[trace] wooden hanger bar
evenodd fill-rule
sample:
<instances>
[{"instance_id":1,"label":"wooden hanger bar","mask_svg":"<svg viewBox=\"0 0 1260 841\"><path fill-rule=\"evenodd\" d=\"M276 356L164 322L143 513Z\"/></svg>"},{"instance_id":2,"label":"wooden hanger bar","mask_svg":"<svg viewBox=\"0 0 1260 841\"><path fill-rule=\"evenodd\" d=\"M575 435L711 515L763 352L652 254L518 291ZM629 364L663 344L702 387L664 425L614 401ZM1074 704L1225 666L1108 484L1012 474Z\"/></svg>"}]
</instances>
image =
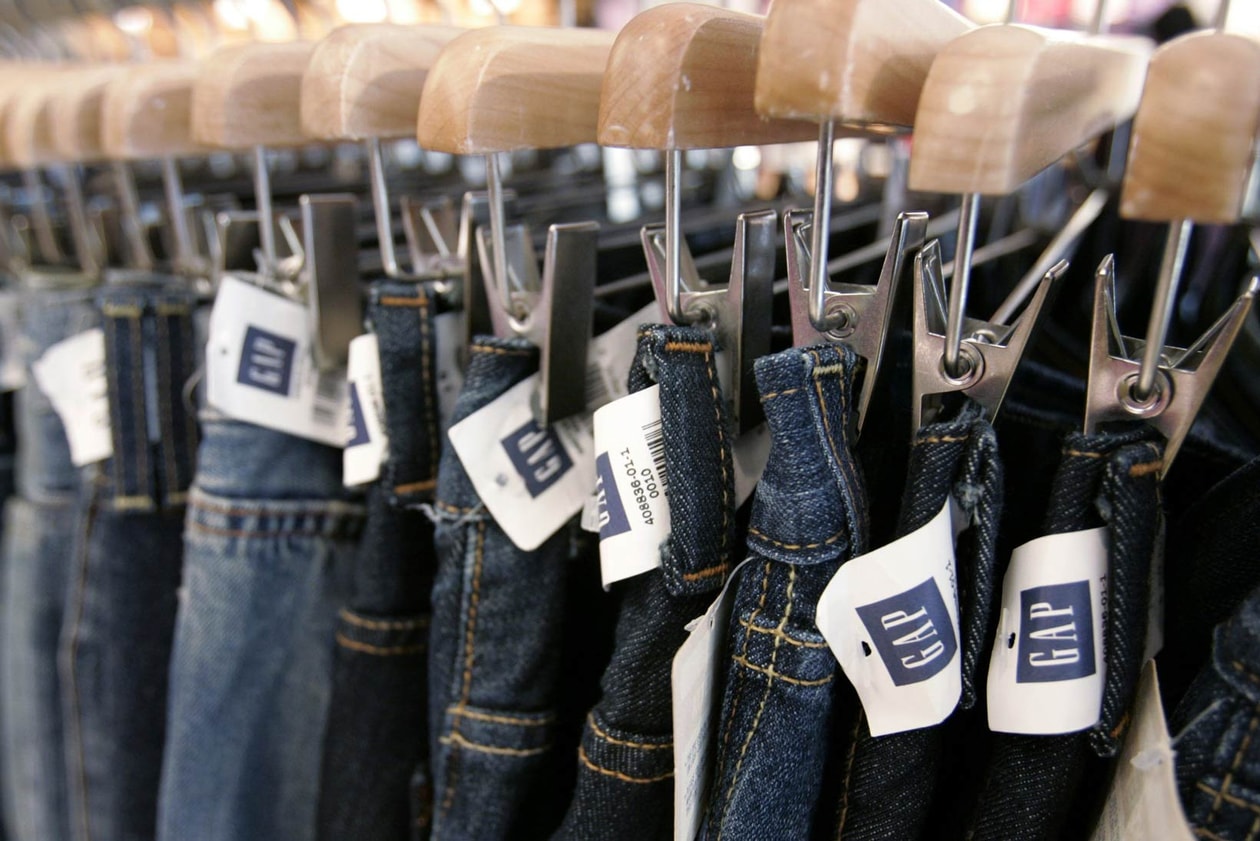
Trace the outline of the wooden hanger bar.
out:
<instances>
[{"instance_id":1,"label":"wooden hanger bar","mask_svg":"<svg viewBox=\"0 0 1260 841\"><path fill-rule=\"evenodd\" d=\"M764 119L755 112L753 94L765 18L692 3L669 3L638 14L618 35L605 75L599 115L599 141L602 145L654 149L716 148L807 140L815 136L818 129L805 123Z\"/></svg>"},{"instance_id":2,"label":"wooden hanger bar","mask_svg":"<svg viewBox=\"0 0 1260 841\"><path fill-rule=\"evenodd\" d=\"M16 83L19 87L4 107L3 130L3 143L6 157L15 168L30 169L65 162L67 158L57 152L53 140L50 107L54 92L63 83L67 70L44 72Z\"/></svg>"},{"instance_id":3,"label":"wooden hanger bar","mask_svg":"<svg viewBox=\"0 0 1260 841\"><path fill-rule=\"evenodd\" d=\"M456 154L485 154L531 148L546 149L595 142L600 103L600 91L614 34L597 30L502 26L469 31L449 42L429 71L420 101L417 137L422 148Z\"/></svg>"},{"instance_id":4,"label":"wooden hanger bar","mask_svg":"<svg viewBox=\"0 0 1260 841\"><path fill-rule=\"evenodd\" d=\"M127 71L128 65L116 64L78 67L67 70L50 100L50 127L55 151L66 160L82 162L95 162L107 157L102 140L102 109L105 92L111 81L118 78Z\"/></svg>"},{"instance_id":5,"label":"wooden hanger bar","mask_svg":"<svg viewBox=\"0 0 1260 841\"><path fill-rule=\"evenodd\" d=\"M1257 137L1260 132L1260 43L1252 38L1219 32L1188 33L1160 47L1151 59L1142 98L1133 125L1128 161L1122 188L1120 212L1126 218L1160 221L1191 219L1202 223L1235 224L1243 214L1250 174L1255 163Z\"/></svg>"},{"instance_id":6,"label":"wooden hanger bar","mask_svg":"<svg viewBox=\"0 0 1260 841\"><path fill-rule=\"evenodd\" d=\"M193 140L191 121L193 88L201 70L195 61L161 61L132 67L107 84L102 101L102 144L108 156L120 159L133 159L203 155L208 149Z\"/></svg>"},{"instance_id":7,"label":"wooden hanger bar","mask_svg":"<svg viewBox=\"0 0 1260 841\"><path fill-rule=\"evenodd\" d=\"M771 5L761 40L755 92L756 111L768 117L834 121L843 126L871 131L902 131L913 125L921 91L935 56L949 43L973 27L971 23L938 0L776 0Z\"/></svg>"},{"instance_id":8,"label":"wooden hanger bar","mask_svg":"<svg viewBox=\"0 0 1260 841\"><path fill-rule=\"evenodd\" d=\"M315 47L315 43L302 41L285 43L253 43L222 48L203 61L192 95L192 136L199 143L232 149L242 149L260 146L278 147L300 145L309 141L301 130L300 111L301 81Z\"/></svg>"},{"instance_id":9,"label":"wooden hanger bar","mask_svg":"<svg viewBox=\"0 0 1260 841\"><path fill-rule=\"evenodd\" d=\"M420 99L426 78L444 46L465 31L461 28L435 25L411 26L388 24L366 24L341 27L319 42L303 77L301 91L302 130L309 136L329 140L396 139L415 135Z\"/></svg>"},{"instance_id":10,"label":"wooden hanger bar","mask_svg":"<svg viewBox=\"0 0 1260 841\"><path fill-rule=\"evenodd\" d=\"M1013 192L1025 181L1069 152L1131 116L1137 108L1150 51L1149 43L1141 39L1088 36L1017 25L995 25L978 28L952 41L936 58L926 79L916 116L914 150L911 156L909 184L912 190L959 194L1005 195Z\"/></svg>"}]
</instances>

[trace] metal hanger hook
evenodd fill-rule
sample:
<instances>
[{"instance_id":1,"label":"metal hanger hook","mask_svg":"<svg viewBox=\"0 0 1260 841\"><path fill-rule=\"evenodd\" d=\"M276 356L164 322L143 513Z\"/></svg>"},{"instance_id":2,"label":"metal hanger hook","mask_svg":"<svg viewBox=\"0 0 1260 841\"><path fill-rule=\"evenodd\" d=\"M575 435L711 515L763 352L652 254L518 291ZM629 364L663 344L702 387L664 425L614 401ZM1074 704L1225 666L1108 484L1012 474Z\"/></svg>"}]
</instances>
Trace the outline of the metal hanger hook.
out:
<instances>
[{"instance_id":1,"label":"metal hanger hook","mask_svg":"<svg viewBox=\"0 0 1260 841\"><path fill-rule=\"evenodd\" d=\"M666 151L665 176L666 185L665 198L665 282L667 297L667 314L675 324L684 325L690 322L683 312L681 270L682 257L681 206L683 153L679 148Z\"/></svg>"},{"instance_id":2,"label":"metal hanger hook","mask_svg":"<svg viewBox=\"0 0 1260 841\"><path fill-rule=\"evenodd\" d=\"M969 287L980 201L980 195L972 194L963 197L959 215L957 242L954 264L954 272L951 280L943 357L944 370L952 377L957 378L966 375L966 365L963 361L962 344L967 298Z\"/></svg>"}]
</instances>

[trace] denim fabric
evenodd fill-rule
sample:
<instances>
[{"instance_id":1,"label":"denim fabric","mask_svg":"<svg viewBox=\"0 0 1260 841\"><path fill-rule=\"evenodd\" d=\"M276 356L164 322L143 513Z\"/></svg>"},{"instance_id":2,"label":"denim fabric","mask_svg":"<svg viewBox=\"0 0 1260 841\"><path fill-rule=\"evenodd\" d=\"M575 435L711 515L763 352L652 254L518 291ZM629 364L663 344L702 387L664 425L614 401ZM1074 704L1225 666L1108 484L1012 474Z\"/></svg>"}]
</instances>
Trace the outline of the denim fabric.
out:
<instances>
[{"instance_id":1,"label":"denim fabric","mask_svg":"<svg viewBox=\"0 0 1260 841\"><path fill-rule=\"evenodd\" d=\"M412 820L411 777L427 761L425 657L429 632L429 600L435 562L432 524L417 506L433 500L441 432L437 404L432 289L420 284L380 280L371 287L368 319L378 339L389 448L381 479L368 489L366 525L354 567L353 595L340 615L335 638L334 675L319 794L318 838L333 840L386 841L407 839L413 830L428 834L428 804Z\"/></svg>"},{"instance_id":2,"label":"denim fabric","mask_svg":"<svg viewBox=\"0 0 1260 841\"><path fill-rule=\"evenodd\" d=\"M66 839L71 838L60 681L56 667L73 547L73 523L79 475L71 460L64 427L47 398L35 385L29 365L54 344L100 323L92 289L25 289L22 294L21 345L28 384L16 394L18 437L16 493L5 510L3 606L0 622L0 735L3 743L4 813L8 836L15 839Z\"/></svg>"},{"instance_id":3,"label":"denim fabric","mask_svg":"<svg viewBox=\"0 0 1260 841\"><path fill-rule=\"evenodd\" d=\"M1151 562L1161 540L1159 482L1162 448L1144 432L1068 436L1044 526L1048 535L1106 526L1109 534L1108 608L1105 623L1106 674L1100 723L1088 731L1052 736L996 734L985 780L969 837L979 841L1050 839L1085 835L1091 806L1085 796L1097 797L1103 786L1081 786L1086 773L1100 773L1101 766L1090 757L1108 758L1115 755L1127 726L1127 712L1141 669L1147 627Z\"/></svg>"},{"instance_id":4,"label":"denim fabric","mask_svg":"<svg viewBox=\"0 0 1260 841\"><path fill-rule=\"evenodd\" d=\"M959 585L962 682L961 709L971 709L977 702L978 669L986 654L996 626L996 543L1001 514L1003 475L995 434L974 403L968 403L959 419L927 426L917 433L912 444L904 500L896 532L901 537L926 525L952 495L967 517L967 526L956 542L956 567ZM923 836L936 784L944 769L943 730L958 722L872 738L865 716L859 712L848 751L842 786L837 838L869 841L880 839L913 839Z\"/></svg>"},{"instance_id":5,"label":"denim fabric","mask_svg":"<svg viewBox=\"0 0 1260 841\"><path fill-rule=\"evenodd\" d=\"M73 562L66 613L58 651L73 837L80 840L153 838L163 745L168 671L182 559L182 526L197 444L196 420L181 395L197 368L192 316L194 297L190 289L156 281L103 288L100 294L113 453L106 461L86 467L77 512Z\"/></svg>"},{"instance_id":6,"label":"denim fabric","mask_svg":"<svg viewBox=\"0 0 1260 841\"><path fill-rule=\"evenodd\" d=\"M561 668L566 591L572 545L571 528L563 528L532 552L514 546L481 502L459 458L448 447L441 456L434 512L438 566L433 592L429 663L429 717L434 806L432 839L440 841L547 837L558 825L571 792L556 777L561 759L556 740L563 725L557 713L561 694L577 691ZM471 347L464 385L455 407L453 423L465 419L538 369L538 349L521 339L478 338Z\"/></svg>"},{"instance_id":7,"label":"denim fabric","mask_svg":"<svg viewBox=\"0 0 1260 841\"><path fill-rule=\"evenodd\" d=\"M612 585L620 600L614 652L602 679L603 697L589 713L578 754L576 791L556 838L575 841L671 839L673 831L673 768L671 673L673 656L686 637L685 624L704 612L732 563L736 516L730 435L715 365L711 333L696 328L647 326L640 329L638 354L630 375L630 390L636 392L659 382L667 476L681 477L670 486L671 537L662 547L660 569Z\"/></svg>"},{"instance_id":8,"label":"denim fabric","mask_svg":"<svg viewBox=\"0 0 1260 841\"><path fill-rule=\"evenodd\" d=\"M208 413L202 419L202 443L185 528L185 568L171 664L166 743L158 817L158 838L174 841L238 841L257 838L299 841L315 838L320 759L332 680L332 645L338 610L345 604L352 571L354 541L362 527L363 510L343 498L340 450Z\"/></svg>"},{"instance_id":9,"label":"denim fabric","mask_svg":"<svg viewBox=\"0 0 1260 841\"><path fill-rule=\"evenodd\" d=\"M737 581L727 641L728 650L714 772L702 832L704 839L808 839L815 824L830 820L830 809L820 808L829 733L832 729L838 665L814 623L817 600L841 562L866 549L867 521L863 485L851 455L853 378L859 360L850 349L839 345L792 349L757 360L755 371L771 435L769 460L755 493L748 540L751 559Z\"/></svg>"},{"instance_id":10,"label":"denim fabric","mask_svg":"<svg viewBox=\"0 0 1260 841\"><path fill-rule=\"evenodd\" d=\"M1260 719L1260 590L1253 590L1233 616L1216 628L1211 657L1170 719L1170 730L1175 734L1176 770L1181 801L1196 837L1240 841L1255 837L1257 817L1260 813L1260 741L1255 738Z\"/></svg>"}]
</instances>

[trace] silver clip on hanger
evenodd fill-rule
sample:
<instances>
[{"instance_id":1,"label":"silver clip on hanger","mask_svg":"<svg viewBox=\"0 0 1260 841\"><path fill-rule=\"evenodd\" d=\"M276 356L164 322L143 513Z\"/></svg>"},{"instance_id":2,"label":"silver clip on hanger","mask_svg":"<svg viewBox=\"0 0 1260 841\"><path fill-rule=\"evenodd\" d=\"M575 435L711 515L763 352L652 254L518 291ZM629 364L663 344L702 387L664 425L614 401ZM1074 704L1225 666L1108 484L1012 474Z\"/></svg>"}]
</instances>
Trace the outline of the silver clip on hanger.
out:
<instances>
[{"instance_id":1,"label":"silver clip on hanger","mask_svg":"<svg viewBox=\"0 0 1260 841\"><path fill-rule=\"evenodd\" d=\"M76 164L50 166L49 171L51 178L60 182L64 197L75 258L81 270L86 274L93 275L99 271L103 263L103 245L90 223L82 188L81 175Z\"/></svg>"},{"instance_id":2,"label":"silver clip on hanger","mask_svg":"<svg viewBox=\"0 0 1260 841\"><path fill-rule=\"evenodd\" d=\"M916 255L914 267L914 336L913 423L916 430L933 421L940 408L940 398L947 393L962 392L980 404L987 419L992 420L999 410L1014 373L1026 349L1051 287L1067 270L1067 261L1059 261L1046 272L1032 300L1017 321L1010 325L967 319L951 288L949 301L945 299L944 278L939 241L933 239ZM959 368L951 369L946 361L950 340L948 322L956 317L960 335L958 350ZM953 280L959 278L957 264Z\"/></svg>"},{"instance_id":3,"label":"silver clip on hanger","mask_svg":"<svg viewBox=\"0 0 1260 841\"><path fill-rule=\"evenodd\" d=\"M349 194L300 195L299 204L303 237L303 283L307 292L307 307L312 333L318 340L312 344L316 363L321 370L333 370L347 366L349 343L363 331L362 303L358 282L357 248L345 248L347 234L353 237L357 219L357 200Z\"/></svg>"},{"instance_id":4,"label":"silver clip on hanger","mask_svg":"<svg viewBox=\"0 0 1260 841\"><path fill-rule=\"evenodd\" d=\"M459 266L450 247L455 235L450 222L453 218L449 200L432 205L421 205L404 198L401 203L404 233L411 265L409 271L404 271L399 264L393 236L393 218L381 140L377 137L365 140L369 157L369 176L374 215L384 273L391 279L420 281L453 276L459 273ZM455 291L449 286L442 292L449 293Z\"/></svg>"},{"instance_id":5,"label":"silver clip on hanger","mask_svg":"<svg viewBox=\"0 0 1260 841\"><path fill-rule=\"evenodd\" d=\"M1248 315L1260 285L1260 278L1252 276L1231 308L1187 349L1162 345L1168 326L1158 333L1160 343L1154 346L1122 335L1116 317L1114 257L1109 255L1097 269L1084 432L1092 435L1101 424L1112 421L1144 420L1168 439L1160 474L1165 475L1181 446ZM1139 391L1144 372L1150 372L1153 386L1146 392ZM1153 309L1156 313L1172 307L1169 302L1157 299ZM1166 297L1172 291L1162 286L1155 294ZM1148 368L1149 358L1156 361Z\"/></svg>"},{"instance_id":6,"label":"silver clip on hanger","mask_svg":"<svg viewBox=\"0 0 1260 841\"><path fill-rule=\"evenodd\" d=\"M772 210L743 213L738 218L729 281L725 286L712 286L701 279L681 231L681 190L682 150L666 151L666 223L644 226L641 235L650 272L662 314L676 324L698 323L715 331L727 371L724 380L735 426L741 433L760 424L763 414L753 374L753 361L769 352L775 259L775 227L777 214Z\"/></svg>"},{"instance_id":7,"label":"silver clip on hanger","mask_svg":"<svg viewBox=\"0 0 1260 841\"><path fill-rule=\"evenodd\" d=\"M585 411L585 364L575 365L573 360L585 360L590 339L596 268L598 224L591 222L553 225L549 228L542 277L527 227L521 224L506 226L505 199L495 153L486 156L489 228L477 229L478 249L495 336L522 336L540 348L541 387L534 396L533 409L536 421L543 427Z\"/></svg>"},{"instance_id":8,"label":"silver clip on hanger","mask_svg":"<svg viewBox=\"0 0 1260 841\"><path fill-rule=\"evenodd\" d=\"M912 257L923 247L928 231L928 214L920 212L902 213L896 219L879 279L875 285L832 283L828 280L829 271L824 266L822 311L831 327L820 331L813 316L819 279L812 267L810 238L814 213L797 210L785 214L788 285L794 345L803 346L824 342L843 341L866 361L866 369L859 393L857 426L859 433L872 397L887 335L897 289L903 276L913 265Z\"/></svg>"}]
</instances>

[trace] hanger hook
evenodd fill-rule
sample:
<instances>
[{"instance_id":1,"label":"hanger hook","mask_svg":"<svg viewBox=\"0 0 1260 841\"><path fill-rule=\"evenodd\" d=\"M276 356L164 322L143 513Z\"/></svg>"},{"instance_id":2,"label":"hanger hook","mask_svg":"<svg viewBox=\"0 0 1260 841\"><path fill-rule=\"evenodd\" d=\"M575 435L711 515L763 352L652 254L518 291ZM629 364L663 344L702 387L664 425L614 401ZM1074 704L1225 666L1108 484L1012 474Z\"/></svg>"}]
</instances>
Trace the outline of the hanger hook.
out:
<instances>
[{"instance_id":1,"label":"hanger hook","mask_svg":"<svg viewBox=\"0 0 1260 841\"><path fill-rule=\"evenodd\" d=\"M1139 400L1149 400L1156 387L1157 374L1172 318L1178 288L1183 272L1186 254L1193 228L1193 221L1183 220L1170 226L1158 277L1138 378L1134 388L1134 396Z\"/></svg>"},{"instance_id":2,"label":"hanger hook","mask_svg":"<svg viewBox=\"0 0 1260 841\"><path fill-rule=\"evenodd\" d=\"M814 212L812 222L811 237L809 317L815 329L826 330L833 327L826 311L826 295L829 282L828 263L829 237L833 184L834 121L827 120L820 124L816 165Z\"/></svg>"},{"instance_id":3,"label":"hanger hook","mask_svg":"<svg viewBox=\"0 0 1260 841\"><path fill-rule=\"evenodd\" d=\"M488 204L489 224L493 249L493 270L495 283L503 310L514 318L521 316L513 305L512 294L512 287L508 273L508 265L506 239L506 220L505 203L497 153L492 152L485 156Z\"/></svg>"},{"instance_id":4,"label":"hanger hook","mask_svg":"<svg viewBox=\"0 0 1260 841\"><path fill-rule=\"evenodd\" d=\"M253 152L254 187L258 219L260 242L264 263L264 273L274 273L278 263L276 242L275 237L269 173L265 146L255 145Z\"/></svg>"},{"instance_id":5,"label":"hanger hook","mask_svg":"<svg viewBox=\"0 0 1260 841\"><path fill-rule=\"evenodd\" d=\"M665 178L666 183L665 200L665 279L668 315L675 324L684 325L687 321L682 306L681 263L682 259L681 205L683 152L679 148L666 151Z\"/></svg>"},{"instance_id":6,"label":"hanger hook","mask_svg":"<svg viewBox=\"0 0 1260 841\"><path fill-rule=\"evenodd\" d=\"M963 197L959 214L957 241L953 274L950 287L943 362L946 372L955 377L963 376L966 372L962 359L962 342L967 298L969 287L980 201L980 194L971 194Z\"/></svg>"},{"instance_id":7,"label":"hanger hook","mask_svg":"<svg viewBox=\"0 0 1260 841\"><path fill-rule=\"evenodd\" d=\"M369 179L380 254L385 275L391 279L400 275L393 236L392 213L385 171L382 147L379 138L369 138L366 142L369 159Z\"/></svg>"}]
</instances>

